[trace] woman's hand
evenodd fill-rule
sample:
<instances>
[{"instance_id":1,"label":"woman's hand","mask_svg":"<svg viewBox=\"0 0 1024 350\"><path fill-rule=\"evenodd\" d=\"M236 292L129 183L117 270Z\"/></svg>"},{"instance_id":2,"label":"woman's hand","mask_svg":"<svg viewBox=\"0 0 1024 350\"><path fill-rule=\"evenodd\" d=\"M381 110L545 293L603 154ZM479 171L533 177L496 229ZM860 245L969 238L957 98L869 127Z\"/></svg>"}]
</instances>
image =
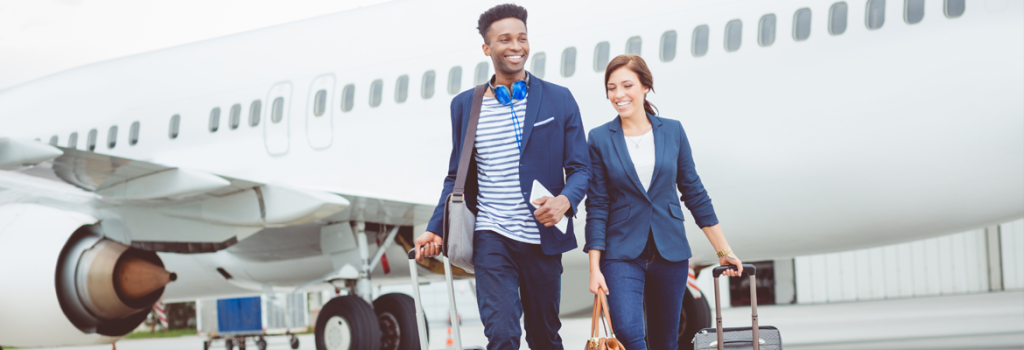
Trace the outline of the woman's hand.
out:
<instances>
[{"instance_id":1,"label":"woman's hand","mask_svg":"<svg viewBox=\"0 0 1024 350\"><path fill-rule=\"evenodd\" d=\"M590 280L589 287L590 291L596 295L598 294L598 290L601 289L607 296L609 293L608 288L605 279L603 275L600 271L592 271L590 275Z\"/></svg>"},{"instance_id":2,"label":"woman's hand","mask_svg":"<svg viewBox=\"0 0 1024 350\"><path fill-rule=\"evenodd\" d=\"M719 258L720 266L733 265L737 266L737 270L728 270L723 273L724 275L734 277L738 277L742 275L743 269L742 262L736 257L735 253L731 252L727 255Z\"/></svg>"}]
</instances>

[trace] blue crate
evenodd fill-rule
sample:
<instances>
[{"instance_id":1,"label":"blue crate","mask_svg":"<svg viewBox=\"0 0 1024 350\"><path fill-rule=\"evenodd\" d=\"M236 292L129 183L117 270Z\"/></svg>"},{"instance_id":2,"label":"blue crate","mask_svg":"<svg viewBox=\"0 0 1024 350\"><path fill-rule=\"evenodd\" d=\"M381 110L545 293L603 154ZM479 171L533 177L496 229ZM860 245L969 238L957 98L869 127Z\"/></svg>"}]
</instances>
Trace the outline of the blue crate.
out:
<instances>
[{"instance_id":1,"label":"blue crate","mask_svg":"<svg viewBox=\"0 0 1024 350\"><path fill-rule=\"evenodd\" d=\"M219 333L224 334L262 333L262 318L261 297L249 297L247 298L223 299L217 301L217 316Z\"/></svg>"}]
</instances>

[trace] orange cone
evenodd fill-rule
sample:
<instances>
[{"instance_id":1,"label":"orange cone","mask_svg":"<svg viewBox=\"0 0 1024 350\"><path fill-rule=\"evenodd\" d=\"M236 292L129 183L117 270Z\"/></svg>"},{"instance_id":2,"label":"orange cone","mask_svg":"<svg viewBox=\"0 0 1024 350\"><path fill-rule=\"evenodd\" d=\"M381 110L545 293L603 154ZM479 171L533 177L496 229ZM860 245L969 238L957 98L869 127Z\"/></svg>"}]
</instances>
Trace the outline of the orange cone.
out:
<instances>
[{"instance_id":1,"label":"orange cone","mask_svg":"<svg viewBox=\"0 0 1024 350\"><path fill-rule=\"evenodd\" d=\"M448 336L447 337L446 345L449 346L453 346L454 344L454 342L451 333L451 327L450 325L447 329Z\"/></svg>"}]
</instances>

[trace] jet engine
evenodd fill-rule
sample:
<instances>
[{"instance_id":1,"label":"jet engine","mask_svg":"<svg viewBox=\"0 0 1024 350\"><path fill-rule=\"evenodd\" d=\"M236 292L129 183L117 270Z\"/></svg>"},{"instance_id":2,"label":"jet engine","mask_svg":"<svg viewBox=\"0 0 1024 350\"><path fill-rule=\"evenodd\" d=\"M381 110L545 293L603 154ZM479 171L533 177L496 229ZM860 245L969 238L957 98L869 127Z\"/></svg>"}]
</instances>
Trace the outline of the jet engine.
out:
<instances>
[{"instance_id":1,"label":"jet engine","mask_svg":"<svg viewBox=\"0 0 1024 350\"><path fill-rule=\"evenodd\" d=\"M12 204L0 207L0 288L4 288L4 298L0 298L0 344L15 346L52 346L109 342L132 331L145 319L161 296L165 285L176 279L175 275L166 271L157 255L153 252L132 248L104 237L101 224L94 217L35 204Z\"/></svg>"}]
</instances>

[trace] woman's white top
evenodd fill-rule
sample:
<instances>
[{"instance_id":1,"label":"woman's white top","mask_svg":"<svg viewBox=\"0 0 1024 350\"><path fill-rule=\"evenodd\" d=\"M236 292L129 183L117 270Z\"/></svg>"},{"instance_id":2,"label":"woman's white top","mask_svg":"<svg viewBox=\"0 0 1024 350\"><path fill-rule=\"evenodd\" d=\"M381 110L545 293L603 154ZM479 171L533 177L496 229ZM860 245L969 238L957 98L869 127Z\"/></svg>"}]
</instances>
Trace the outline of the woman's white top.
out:
<instances>
[{"instance_id":1,"label":"woman's white top","mask_svg":"<svg viewBox=\"0 0 1024 350\"><path fill-rule=\"evenodd\" d=\"M652 179L655 166L655 148L653 128L643 135L637 136L624 136L629 155L634 165L637 174L646 192L648 190Z\"/></svg>"}]
</instances>

